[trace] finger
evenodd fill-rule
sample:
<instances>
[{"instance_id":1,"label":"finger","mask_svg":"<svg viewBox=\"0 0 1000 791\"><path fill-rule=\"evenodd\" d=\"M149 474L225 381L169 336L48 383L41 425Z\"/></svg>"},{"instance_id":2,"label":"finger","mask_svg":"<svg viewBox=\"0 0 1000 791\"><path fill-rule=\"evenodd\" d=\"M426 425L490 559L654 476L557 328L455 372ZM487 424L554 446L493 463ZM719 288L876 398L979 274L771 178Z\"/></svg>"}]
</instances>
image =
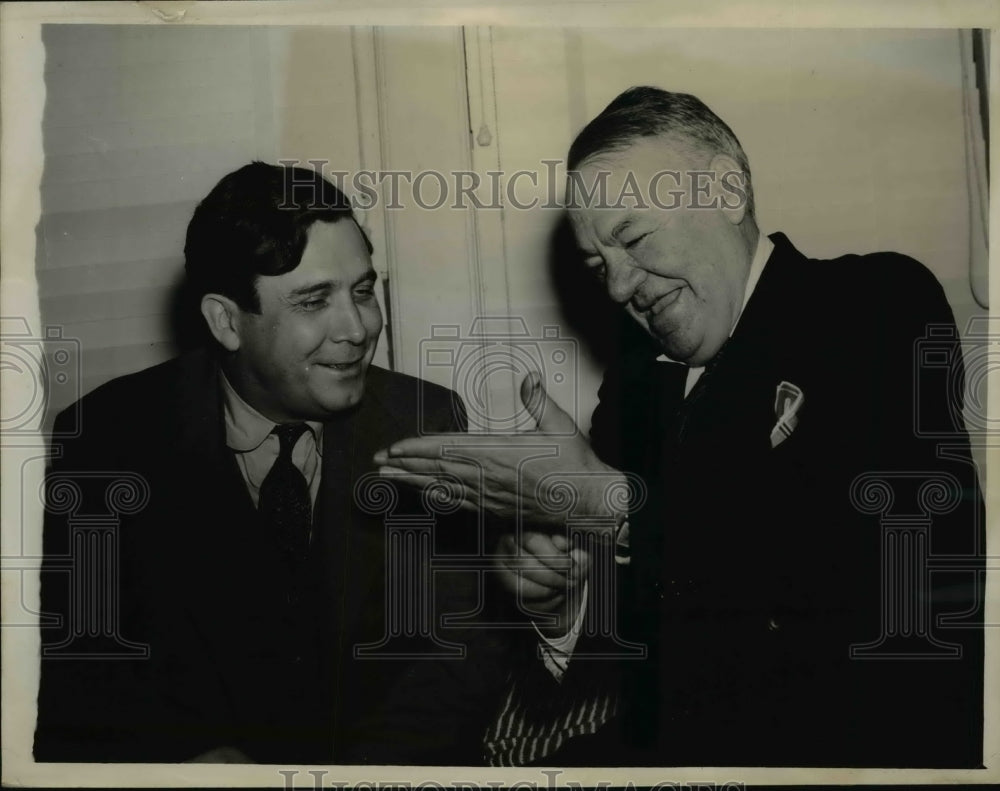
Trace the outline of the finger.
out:
<instances>
[{"instance_id":1,"label":"finger","mask_svg":"<svg viewBox=\"0 0 1000 791\"><path fill-rule=\"evenodd\" d=\"M455 482L431 476L410 473L406 471L390 467L381 467L379 471L380 476L397 483L403 484L416 489L422 490L432 486L439 489L443 487L449 494L448 501L467 510L478 510L478 504L470 499L470 493L467 488Z\"/></svg>"},{"instance_id":2,"label":"finger","mask_svg":"<svg viewBox=\"0 0 1000 791\"><path fill-rule=\"evenodd\" d=\"M571 562L568 556L555 554L544 541L536 542L536 548L550 557L540 557L523 546L524 536L522 536L522 543L518 543L514 536L507 534L499 540L497 550L500 562L510 569L520 571L539 583L561 588L565 588L568 582L567 574L570 570Z\"/></svg>"},{"instance_id":3,"label":"finger","mask_svg":"<svg viewBox=\"0 0 1000 791\"><path fill-rule=\"evenodd\" d=\"M591 558L589 553L579 548L570 550L569 555L573 562L573 566L569 576L572 581L579 582L588 576L591 565Z\"/></svg>"},{"instance_id":4,"label":"finger","mask_svg":"<svg viewBox=\"0 0 1000 791\"><path fill-rule=\"evenodd\" d=\"M568 538L560 533L551 533L551 539L556 549L565 553L569 546Z\"/></svg>"},{"instance_id":5,"label":"finger","mask_svg":"<svg viewBox=\"0 0 1000 791\"><path fill-rule=\"evenodd\" d=\"M418 469L412 469L394 466L399 460L393 459L393 465L385 465L378 468L378 472L384 477L406 483L416 488L423 488L433 484L451 489L455 501L461 500L460 507L466 510L475 511L488 510L503 517L506 509L516 508L518 504L516 497L504 497L502 492L489 492L481 489L482 479L474 473L461 474L462 471L443 465L440 469L434 468L434 462L426 462L429 466L415 465Z\"/></svg>"},{"instance_id":6,"label":"finger","mask_svg":"<svg viewBox=\"0 0 1000 791\"><path fill-rule=\"evenodd\" d=\"M523 545L516 542L510 554L498 555L497 561L505 567L522 575L526 578L541 584L561 589L567 586L570 561L568 557L563 559L564 567L553 566L530 553L525 551ZM558 562L552 559L552 563Z\"/></svg>"},{"instance_id":7,"label":"finger","mask_svg":"<svg viewBox=\"0 0 1000 791\"><path fill-rule=\"evenodd\" d=\"M544 433L573 434L577 433L577 427L572 417L559 407L557 403L548 395L537 372L530 372L521 383L520 392L521 401L536 422L539 430Z\"/></svg>"},{"instance_id":8,"label":"finger","mask_svg":"<svg viewBox=\"0 0 1000 791\"><path fill-rule=\"evenodd\" d=\"M498 568L497 575L503 587L508 591L527 601L539 601L548 599L559 594L560 589L545 585L526 578L524 574L516 569L512 569L501 564Z\"/></svg>"},{"instance_id":9,"label":"finger","mask_svg":"<svg viewBox=\"0 0 1000 791\"><path fill-rule=\"evenodd\" d=\"M428 475L436 477L443 475L456 475L454 463L437 459L428 459L421 457L394 457L379 466L383 469L392 469L409 473Z\"/></svg>"},{"instance_id":10,"label":"finger","mask_svg":"<svg viewBox=\"0 0 1000 791\"><path fill-rule=\"evenodd\" d=\"M437 482L438 478L434 476L420 474L399 468L390 466L383 466L378 469L379 475L394 482L421 487Z\"/></svg>"},{"instance_id":11,"label":"finger","mask_svg":"<svg viewBox=\"0 0 1000 791\"><path fill-rule=\"evenodd\" d=\"M466 444L475 444L478 438L463 434L440 434L418 437L412 437L399 440L387 448L376 452L377 458L384 454L386 458L392 459L402 456L413 456L425 458L440 458L444 456L446 448L460 447Z\"/></svg>"},{"instance_id":12,"label":"finger","mask_svg":"<svg viewBox=\"0 0 1000 791\"><path fill-rule=\"evenodd\" d=\"M544 603L556 598L565 598L565 595L561 592L548 586L544 586L522 577L519 581L517 594L521 601L531 603Z\"/></svg>"},{"instance_id":13,"label":"finger","mask_svg":"<svg viewBox=\"0 0 1000 791\"><path fill-rule=\"evenodd\" d=\"M524 579L536 584L547 587L553 591L564 591L571 583L566 575L545 566L532 558L523 558L509 563L509 568L518 572Z\"/></svg>"},{"instance_id":14,"label":"finger","mask_svg":"<svg viewBox=\"0 0 1000 791\"><path fill-rule=\"evenodd\" d=\"M564 574L569 571L572 566L572 560L566 553L559 550L555 545L550 535L531 531L527 531L522 534L521 545L523 550L547 566Z\"/></svg>"},{"instance_id":15,"label":"finger","mask_svg":"<svg viewBox=\"0 0 1000 791\"><path fill-rule=\"evenodd\" d=\"M477 479L479 475L479 467L465 458L431 458L419 456L391 456L377 466L397 467L411 472L429 474L435 474L439 473L456 475L470 481Z\"/></svg>"}]
</instances>

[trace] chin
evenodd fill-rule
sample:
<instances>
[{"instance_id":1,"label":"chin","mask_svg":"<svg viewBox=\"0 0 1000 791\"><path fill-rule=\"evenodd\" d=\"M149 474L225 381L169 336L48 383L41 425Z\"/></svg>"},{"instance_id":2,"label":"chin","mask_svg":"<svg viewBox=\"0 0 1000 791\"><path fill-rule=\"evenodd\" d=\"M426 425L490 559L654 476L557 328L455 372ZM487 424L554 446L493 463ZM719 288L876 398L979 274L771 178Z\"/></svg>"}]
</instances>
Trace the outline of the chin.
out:
<instances>
[{"instance_id":1,"label":"chin","mask_svg":"<svg viewBox=\"0 0 1000 791\"><path fill-rule=\"evenodd\" d=\"M667 356L672 360L692 366L697 366L702 364L698 361L697 347L693 348L690 343L685 343L683 339L668 336L665 340L654 335Z\"/></svg>"},{"instance_id":2,"label":"chin","mask_svg":"<svg viewBox=\"0 0 1000 791\"><path fill-rule=\"evenodd\" d=\"M353 407L361 401L364 394L364 388L363 384L357 387L337 393L335 397L328 397L323 400L322 404L328 414L346 410Z\"/></svg>"},{"instance_id":3,"label":"chin","mask_svg":"<svg viewBox=\"0 0 1000 791\"><path fill-rule=\"evenodd\" d=\"M703 366L710 362L717 356L724 345L726 338L721 342L712 344L708 347L704 346L697 348L687 361L689 365L697 367Z\"/></svg>"},{"instance_id":4,"label":"chin","mask_svg":"<svg viewBox=\"0 0 1000 791\"><path fill-rule=\"evenodd\" d=\"M701 367L714 358L729 337L727 336L720 338L709 337L691 332L692 328L684 328L671 333L659 342L670 358L693 367Z\"/></svg>"}]
</instances>

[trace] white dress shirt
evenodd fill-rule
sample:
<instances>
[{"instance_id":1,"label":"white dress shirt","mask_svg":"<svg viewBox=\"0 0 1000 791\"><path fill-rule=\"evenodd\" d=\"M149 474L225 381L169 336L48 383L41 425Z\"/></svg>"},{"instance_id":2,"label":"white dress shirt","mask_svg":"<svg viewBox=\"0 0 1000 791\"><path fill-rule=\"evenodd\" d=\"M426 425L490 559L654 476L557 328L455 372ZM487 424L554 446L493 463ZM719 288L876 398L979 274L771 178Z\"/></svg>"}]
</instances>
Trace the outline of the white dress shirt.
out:
<instances>
[{"instance_id":1,"label":"white dress shirt","mask_svg":"<svg viewBox=\"0 0 1000 791\"><path fill-rule=\"evenodd\" d=\"M277 435L271 433L277 424L264 416L245 401L232 386L225 375L220 373L222 381L227 445L234 453L239 468L255 506L258 506L260 485L278 457L280 445ZM311 500L314 508L318 493L321 475L322 438L323 426L322 422L304 421L310 430L302 433L292 450L292 462L303 474L309 486Z\"/></svg>"}]
</instances>

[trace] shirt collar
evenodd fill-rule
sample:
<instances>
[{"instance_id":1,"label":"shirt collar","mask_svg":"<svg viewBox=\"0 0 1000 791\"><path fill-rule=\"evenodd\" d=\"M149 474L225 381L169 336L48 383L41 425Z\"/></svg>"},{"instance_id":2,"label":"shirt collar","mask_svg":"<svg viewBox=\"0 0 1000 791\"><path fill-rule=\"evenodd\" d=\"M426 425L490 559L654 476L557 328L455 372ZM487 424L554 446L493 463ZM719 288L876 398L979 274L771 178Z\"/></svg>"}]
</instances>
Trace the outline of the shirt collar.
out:
<instances>
[{"instance_id":1,"label":"shirt collar","mask_svg":"<svg viewBox=\"0 0 1000 791\"><path fill-rule=\"evenodd\" d=\"M729 334L729 338L733 334L758 282L764 268L774 249L774 243L765 235L761 233L758 238L755 252L750 267L745 287L743 301L738 315ZM664 354L657 356L656 361L680 363Z\"/></svg>"},{"instance_id":2,"label":"shirt collar","mask_svg":"<svg viewBox=\"0 0 1000 791\"><path fill-rule=\"evenodd\" d=\"M742 315L757 284L764 268L774 249L774 244L765 234L760 234L755 253L750 268L745 288L743 302L738 316L730 332L731 336Z\"/></svg>"},{"instance_id":3,"label":"shirt collar","mask_svg":"<svg viewBox=\"0 0 1000 791\"><path fill-rule=\"evenodd\" d=\"M252 451L261 445L277 424L264 416L244 400L233 387L224 373L220 371L223 389L226 432L226 444L231 450L241 453ZM314 436L318 453L322 456L322 439L323 423L315 421L305 421L306 425L310 428Z\"/></svg>"}]
</instances>

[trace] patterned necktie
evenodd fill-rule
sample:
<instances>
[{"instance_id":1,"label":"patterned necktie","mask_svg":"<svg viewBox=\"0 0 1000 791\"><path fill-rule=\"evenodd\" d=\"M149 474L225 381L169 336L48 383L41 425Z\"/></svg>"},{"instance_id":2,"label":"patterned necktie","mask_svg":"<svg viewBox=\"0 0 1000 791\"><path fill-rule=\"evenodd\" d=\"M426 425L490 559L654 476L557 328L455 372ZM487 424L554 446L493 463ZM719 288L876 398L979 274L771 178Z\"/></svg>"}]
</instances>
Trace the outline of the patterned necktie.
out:
<instances>
[{"instance_id":1,"label":"patterned necktie","mask_svg":"<svg viewBox=\"0 0 1000 791\"><path fill-rule=\"evenodd\" d=\"M691 390L681 402L676 412L675 425L676 442L682 442L686 434L690 417L696 406L703 396L710 378L717 367L729 344L727 340L712 359L705 364L703 372L695 383Z\"/></svg>"},{"instance_id":2,"label":"patterned necktie","mask_svg":"<svg viewBox=\"0 0 1000 791\"><path fill-rule=\"evenodd\" d=\"M304 423L277 425L271 432L278 437L280 445L278 457L259 488L259 513L272 526L285 557L293 564L304 559L308 551L312 517L312 507L309 486L303 474L292 462L292 451L299 438L309 427Z\"/></svg>"}]
</instances>

